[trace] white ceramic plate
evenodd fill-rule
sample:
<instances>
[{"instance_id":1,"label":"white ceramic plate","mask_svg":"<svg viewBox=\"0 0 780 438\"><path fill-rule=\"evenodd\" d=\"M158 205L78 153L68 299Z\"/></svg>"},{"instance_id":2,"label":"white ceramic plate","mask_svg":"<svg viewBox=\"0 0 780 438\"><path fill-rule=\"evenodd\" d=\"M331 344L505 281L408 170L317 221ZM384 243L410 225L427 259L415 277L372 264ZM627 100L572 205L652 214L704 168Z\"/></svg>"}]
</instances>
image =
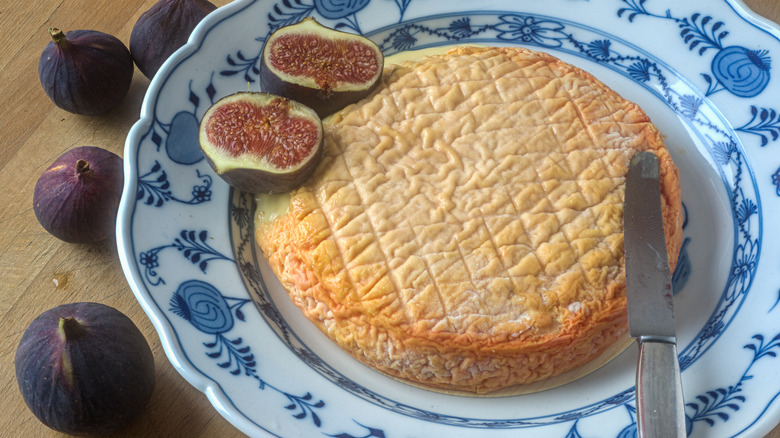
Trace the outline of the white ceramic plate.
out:
<instances>
[{"instance_id":1,"label":"white ceramic plate","mask_svg":"<svg viewBox=\"0 0 780 438\"><path fill-rule=\"evenodd\" d=\"M194 32L188 44L167 62L151 83L139 120L125 143L126 183L117 230L122 264L133 291L157 329L171 363L190 383L205 392L218 411L240 430L252 436L313 437L628 437L636 434L633 384L636 350L632 348L596 372L573 383L536 394L502 398L478 398L444 395L396 382L360 364L329 342L300 315L258 254L252 239L253 196L233 191L210 170L197 149L197 124L209 105L222 96L248 88L259 91L257 58L270 31L310 15L338 29L361 33L375 40L388 53L454 43L525 46L548 52L589 71L628 98L639 103L661 129L681 171L687 219L680 267L675 274L676 312L687 419L690 436L760 436L780 421L780 375L776 355L780 350L780 285L779 228L775 222L780 212L780 82L770 64L780 58L780 31L733 1L621 0L496 1L477 6L472 0L238 0L212 13Z\"/></svg>"}]
</instances>

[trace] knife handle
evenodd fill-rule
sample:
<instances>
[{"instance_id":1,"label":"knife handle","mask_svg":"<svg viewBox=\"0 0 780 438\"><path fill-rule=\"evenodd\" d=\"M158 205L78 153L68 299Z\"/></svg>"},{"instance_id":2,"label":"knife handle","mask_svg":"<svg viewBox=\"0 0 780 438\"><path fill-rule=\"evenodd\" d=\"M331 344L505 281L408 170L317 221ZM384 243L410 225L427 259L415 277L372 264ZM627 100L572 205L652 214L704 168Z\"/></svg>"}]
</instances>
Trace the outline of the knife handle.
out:
<instances>
[{"instance_id":1,"label":"knife handle","mask_svg":"<svg viewBox=\"0 0 780 438\"><path fill-rule=\"evenodd\" d=\"M672 342L659 342L639 339L639 358L637 367L636 388L638 434L639 438L686 438L686 430L684 408L684 404L676 344Z\"/></svg>"}]
</instances>

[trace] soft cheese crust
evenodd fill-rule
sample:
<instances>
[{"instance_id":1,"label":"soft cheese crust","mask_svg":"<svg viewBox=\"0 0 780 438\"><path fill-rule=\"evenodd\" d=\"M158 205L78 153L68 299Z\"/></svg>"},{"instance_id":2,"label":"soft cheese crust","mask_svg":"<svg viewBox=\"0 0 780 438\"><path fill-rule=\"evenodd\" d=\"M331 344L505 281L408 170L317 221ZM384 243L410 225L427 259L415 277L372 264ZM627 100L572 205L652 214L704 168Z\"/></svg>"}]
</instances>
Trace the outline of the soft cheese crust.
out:
<instances>
[{"instance_id":1,"label":"soft cheese crust","mask_svg":"<svg viewBox=\"0 0 780 438\"><path fill-rule=\"evenodd\" d=\"M627 334L622 218L625 174L631 157L639 150L651 149L660 157L665 228L670 261L674 267L682 240L679 176L656 127L636 104L627 101L587 73L549 55L525 49L457 47L446 54L387 70L383 85L370 97L341 111L327 121L325 158L312 180L291 194L288 212L271 220L257 220L255 237L269 263L297 306L331 339L361 361L395 377L430 386L482 393L547 378L583 365Z\"/></svg>"}]
</instances>

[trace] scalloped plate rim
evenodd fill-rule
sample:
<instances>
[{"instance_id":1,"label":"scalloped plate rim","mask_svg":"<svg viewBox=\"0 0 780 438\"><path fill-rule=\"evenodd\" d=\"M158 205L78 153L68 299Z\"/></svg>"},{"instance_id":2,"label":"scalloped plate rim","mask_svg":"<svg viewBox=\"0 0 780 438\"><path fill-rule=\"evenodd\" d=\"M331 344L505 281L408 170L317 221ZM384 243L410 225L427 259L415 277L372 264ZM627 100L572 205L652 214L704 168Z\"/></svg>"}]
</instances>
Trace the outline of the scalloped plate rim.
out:
<instances>
[{"instance_id":1,"label":"scalloped plate rim","mask_svg":"<svg viewBox=\"0 0 780 438\"><path fill-rule=\"evenodd\" d=\"M131 232L128 224L136 207L133 192L138 175L132 162L126 159L125 166L126 179L134 184L126 184L120 206L121 213L117 223L118 246L121 264L133 292L158 333L166 355L177 371L191 384L206 394L220 414L242 431L249 434L257 433L259 428L267 433L273 434L260 425L236 412L237 408L224 392L220 383L198 368L190 361L179 340L179 333L175 331L167 315L153 305L154 299L140 286L143 282L138 271L133 268L126 254L133 254ZM210 20L205 20L192 34L187 45L175 53L163 66L158 74L158 79L152 81L142 104L140 120L133 126L128 134L125 150L125 156L135 156L130 152L138 143L135 139L151 126L154 112L153 106L172 69L185 59L198 51L210 30ZM769 31L780 32L780 26L759 16L752 11L740 0L725 1L736 13L753 26L778 38ZM221 14L215 16L223 19L246 8L257 0L243 2L237 0L219 9ZM771 410L772 404L765 406L764 412ZM760 424L763 414L754 421ZM766 431L771 430L772 426L765 424ZM161 76L166 80L158 80ZM180 356L187 360L180 360Z\"/></svg>"}]
</instances>

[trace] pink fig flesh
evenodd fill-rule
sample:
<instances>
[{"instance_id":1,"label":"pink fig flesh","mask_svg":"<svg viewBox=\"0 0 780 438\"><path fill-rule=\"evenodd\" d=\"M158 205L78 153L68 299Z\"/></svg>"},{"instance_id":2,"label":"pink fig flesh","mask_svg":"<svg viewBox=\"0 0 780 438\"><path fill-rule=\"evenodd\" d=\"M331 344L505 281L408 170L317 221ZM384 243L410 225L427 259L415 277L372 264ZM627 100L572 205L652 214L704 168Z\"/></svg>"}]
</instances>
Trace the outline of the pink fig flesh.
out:
<instances>
[{"instance_id":1,"label":"pink fig flesh","mask_svg":"<svg viewBox=\"0 0 780 438\"><path fill-rule=\"evenodd\" d=\"M383 70L384 58L378 46L363 36L342 32L323 26L311 17L300 22L277 30L267 39L263 52L260 72L261 86L264 91L296 100L314 109L320 117L324 117L370 94L377 86Z\"/></svg>"},{"instance_id":2,"label":"pink fig flesh","mask_svg":"<svg viewBox=\"0 0 780 438\"><path fill-rule=\"evenodd\" d=\"M245 92L231 95L217 101L206 113L201 121L199 140L203 154L216 173L231 185L240 189L255 193L280 192L289 190L299 185L314 172L321 158L323 139L322 123L314 111L299 103L282 97L260 92Z\"/></svg>"}]
</instances>

